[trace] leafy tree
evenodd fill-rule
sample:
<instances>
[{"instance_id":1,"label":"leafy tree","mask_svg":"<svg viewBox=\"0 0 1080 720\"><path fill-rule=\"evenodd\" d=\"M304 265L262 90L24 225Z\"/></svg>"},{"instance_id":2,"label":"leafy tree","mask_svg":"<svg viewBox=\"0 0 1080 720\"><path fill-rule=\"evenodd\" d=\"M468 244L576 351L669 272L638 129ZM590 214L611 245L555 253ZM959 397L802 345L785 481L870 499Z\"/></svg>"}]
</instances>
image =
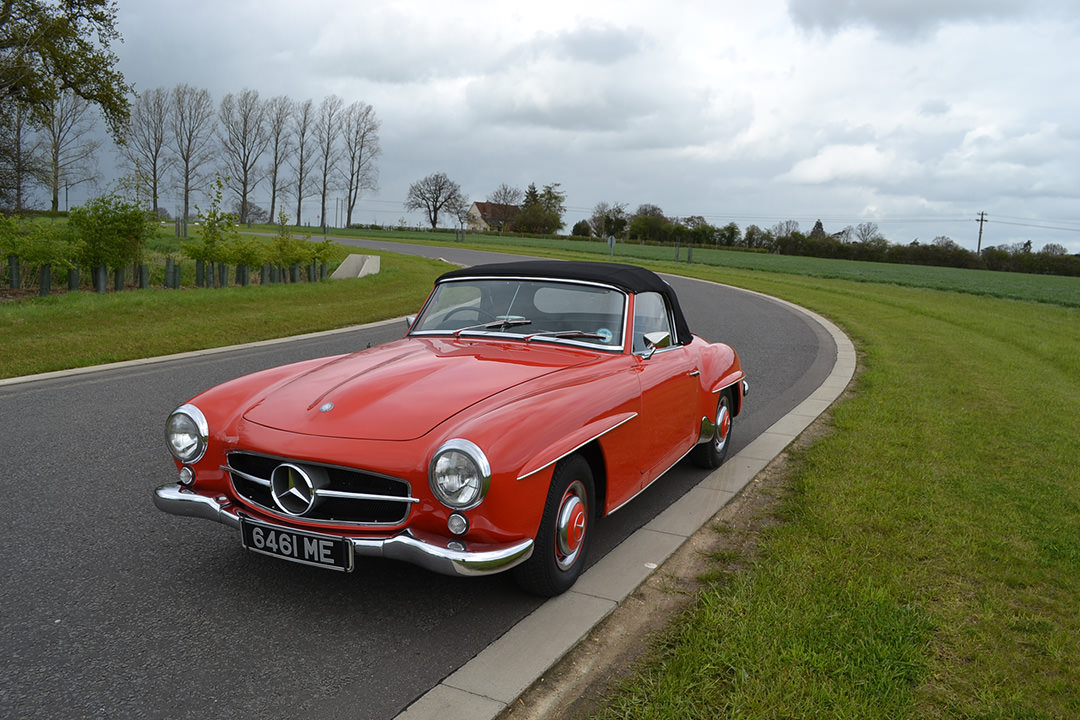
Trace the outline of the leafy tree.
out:
<instances>
[{"instance_id":1,"label":"leafy tree","mask_svg":"<svg viewBox=\"0 0 1080 720\"><path fill-rule=\"evenodd\" d=\"M114 0L1 0L0 5L0 111L7 116L17 104L29 109L40 119L44 119L46 109L66 91L70 91L100 108L114 137L121 138L129 114L128 87L117 68L118 59L111 49L112 43L121 39L116 26L117 7Z\"/></svg>"},{"instance_id":2,"label":"leafy tree","mask_svg":"<svg viewBox=\"0 0 1080 720\"><path fill-rule=\"evenodd\" d=\"M466 201L459 185L452 181L444 172L436 172L410 185L404 206L407 211L423 210L433 230L437 228L440 213L448 213L455 217L466 207Z\"/></svg>"},{"instance_id":3,"label":"leafy tree","mask_svg":"<svg viewBox=\"0 0 1080 720\"><path fill-rule=\"evenodd\" d=\"M294 237L285 212L280 211L278 221L278 233L273 243L271 254L271 261L281 267L289 267L307 262L310 254L306 240Z\"/></svg>"},{"instance_id":4,"label":"leafy tree","mask_svg":"<svg viewBox=\"0 0 1080 720\"><path fill-rule=\"evenodd\" d=\"M28 231L23 236L23 241L17 253L21 259L32 265L42 266L48 265L55 269L66 269L74 266L73 259L78 254L78 247L71 225L51 222L38 222L30 224Z\"/></svg>"},{"instance_id":5,"label":"leafy tree","mask_svg":"<svg viewBox=\"0 0 1080 720\"><path fill-rule=\"evenodd\" d=\"M744 232L743 241L744 246L750 249L768 249L772 246L773 240L772 232L763 229L756 225L750 224Z\"/></svg>"},{"instance_id":6,"label":"leafy tree","mask_svg":"<svg viewBox=\"0 0 1080 720\"><path fill-rule=\"evenodd\" d=\"M572 227L571 235L575 237L590 237L592 234L592 229L588 221L584 220L580 220Z\"/></svg>"},{"instance_id":7,"label":"leafy tree","mask_svg":"<svg viewBox=\"0 0 1080 720\"><path fill-rule=\"evenodd\" d=\"M214 185L214 189L210 195L210 204L205 212L196 204L197 216L199 220L199 240L181 244L184 254L192 259L210 263L225 262L228 246L238 235L235 216L221 209L223 192L227 180L218 173Z\"/></svg>"},{"instance_id":8,"label":"leafy tree","mask_svg":"<svg viewBox=\"0 0 1080 720\"><path fill-rule=\"evenodd\" d=\"M691 243L699 245L706 245L715 244L718 230L701 216L690 216L683 221L681 230L677 229L676 232L682 233Z\"/></svg>"},{"instance_id":9,"label":"leafy tree","mask_svg":"<svg viewBox=\"0 0 1080 720\"><path fill-rule=\"evenodd\" d=\"M741 237L741 232L737 224L733 222L729 222L728 224L717 230L716 237L717 244L727 247L732 247L739 244Z\"/></svg>"},{"instance_id":10,"label":"leafy tree","mask_svg":"<svg viewBox=\"0 0 1080 720\"><path fill-rule=\"evenodd\" d=\"M270 256L270 252L265 242L251 235L242 236L237 233L232 236L228 242L224 245L220 254L223 262L234 266L255 267L261 266Z\"/></svg>"},{"instance_id":11,"label":"leafy tree","mask_svg":"<svg viewBox=\"0 0 1080 720\"><path fill-rule=\"evenodd\" d=\"M521 232L528 232L542 234L551 234L556 232L564 226L562 216L565 211L565 194L559 190L560 183L546 185L542 191L538 191L534 183L531 183L525 193L521 206L521 211L514 221L514 229Z\"/></svg>"},{"instance_id":12,"label":"leafy tree","mask_svg":"<svg viewBox=\"0 0 1080 720\"><path fill-rule=\"evenodd\" d=\"M671 239L674 228L673 223L665 217L661 208L652 204L641 204L630 219L628 229L629 236L638 239L643 242L666 242Z\"/></svg>"},{"instance_id":13,"label":"leafy tree","mask_svg":"<svg viewBox=\"0 0 1080 720\"><path fill-rule=\"evenodd\" d=\"M629 224L629 218L626 212L626 205L622 203L610 204L606 202L600 202L594 208L588 222L594 234L598 237L604 238L621 236Z\"/></svg>"},{"instance_id":14,"label":"leafy tree","mask_svg":"<svg viewBox=\"0 0 1080 720\"><path fill-rule=\"evenodd\" d=\"M108 194L88 201L85 205L72 208L69 214L69 222L77 232L79 247L78 257L83 264L91 268L102 266L117 270L129 263L139 262L150 231L146 213L139 205L116 194Z\"/></svg>"}]
</instances>

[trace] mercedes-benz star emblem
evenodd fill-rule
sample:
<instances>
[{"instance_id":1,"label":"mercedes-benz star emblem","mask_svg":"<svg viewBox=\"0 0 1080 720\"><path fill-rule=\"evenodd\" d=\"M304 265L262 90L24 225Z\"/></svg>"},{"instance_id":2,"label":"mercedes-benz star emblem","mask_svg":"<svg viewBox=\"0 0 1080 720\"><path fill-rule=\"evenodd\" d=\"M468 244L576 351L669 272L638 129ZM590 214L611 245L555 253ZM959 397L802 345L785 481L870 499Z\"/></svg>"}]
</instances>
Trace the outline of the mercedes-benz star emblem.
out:
<instances>
[{"instance_id":1,"label":"mercedes-benz star emblem","mask_svg":"<svg viewBox=\"0 0 1080 720\"><path fill-rule=\"evenodd\" d=\"M271 494L278 507L286 513L296 516L304 515L313 508L317 497L315 482L307 470L299 466L288 463L283 463L275 468L271 475Z\"/></svg>"}]
</instances>

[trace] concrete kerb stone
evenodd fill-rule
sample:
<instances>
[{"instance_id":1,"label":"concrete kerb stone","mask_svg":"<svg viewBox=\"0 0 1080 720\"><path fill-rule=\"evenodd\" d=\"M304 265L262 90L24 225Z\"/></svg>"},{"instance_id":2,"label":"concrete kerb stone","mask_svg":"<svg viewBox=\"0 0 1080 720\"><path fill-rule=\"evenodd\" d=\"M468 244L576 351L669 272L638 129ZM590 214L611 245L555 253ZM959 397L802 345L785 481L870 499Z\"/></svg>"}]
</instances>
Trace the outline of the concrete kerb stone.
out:
<instances>
[{"instance_id":1,"label":"concrete kerb stone","mask_svg":"<svg viewBox=\"0 0 1080 720\"><path fill-rule=\"evenodd\" d=\"M828 378L800 405L702 480L700 484L627 539L585 573L570 591L546 602L448 678L413 703L393 720L482 720L497 718L510 704L552 667L671 555L839 397L855 374L856 354L853 344L834 324L815 313L788 302L772 298L818 323L829 333L837 347L837 359ZM449 705L450 698L461 705Z\"/></svg>"}]
</instances>

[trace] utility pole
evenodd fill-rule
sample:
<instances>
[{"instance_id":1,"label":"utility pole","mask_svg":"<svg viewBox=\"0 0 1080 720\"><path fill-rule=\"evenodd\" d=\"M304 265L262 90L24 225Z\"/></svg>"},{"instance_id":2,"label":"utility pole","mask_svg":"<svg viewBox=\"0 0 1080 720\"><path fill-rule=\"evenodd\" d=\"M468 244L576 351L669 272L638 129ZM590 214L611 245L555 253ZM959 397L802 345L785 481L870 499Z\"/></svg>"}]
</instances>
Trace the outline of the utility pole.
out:
<instances>
[{"instance_id":1,"label":"utility pole","mask_svg":"<svg viewBox=\"0 0 1080 720\"><path fill-rule=\"evenodd\" d=\"M986 212L980 212L978 220L979 224L979 231L977 249L977 255L981 253L981 244L983 233L983 226L986 221Z\"/></svg>"}]
</instances>

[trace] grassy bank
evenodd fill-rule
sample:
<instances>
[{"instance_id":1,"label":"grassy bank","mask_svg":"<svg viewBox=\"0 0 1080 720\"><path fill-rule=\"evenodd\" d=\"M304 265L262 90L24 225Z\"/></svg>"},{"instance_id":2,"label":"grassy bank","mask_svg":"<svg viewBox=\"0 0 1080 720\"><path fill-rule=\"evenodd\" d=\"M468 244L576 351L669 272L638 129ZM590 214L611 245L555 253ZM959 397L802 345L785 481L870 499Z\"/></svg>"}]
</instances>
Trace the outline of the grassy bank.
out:
<instances>
[{"instance_id":1,"label":"grassy bank","mask_svg":"<svg viewBox=\"0 0 1080 720\"><path fill-rule=\"evenodd\" d=\"M1076 440L1080 397L1080 310L878 284L705 271L701 275L780 296L819 311L840 324L856 343L865 369L856 381L854 397L834 408L831 434L805 451L796 463L782 525L769 532L763 552L748 571L710 587L657 644L653 657L612 699L600 718L933 718L1062 718L1080 716L1080 444Z\"/></svg>"},{"instance_id":2,"label":"grassy bank","mask_svg":"<svg viewBox=\"0 0 1080 720\"><path fill-rule=\"evenodd\" d=\"M0 378L17 376L221 346L323 330L384 319L418 310L437 276L449 267L437 261L383 253L380 273L360 279L284 285L172 290L153 289L118 293L67 293L0 305Z\"/></svg>"}]
</instances>

